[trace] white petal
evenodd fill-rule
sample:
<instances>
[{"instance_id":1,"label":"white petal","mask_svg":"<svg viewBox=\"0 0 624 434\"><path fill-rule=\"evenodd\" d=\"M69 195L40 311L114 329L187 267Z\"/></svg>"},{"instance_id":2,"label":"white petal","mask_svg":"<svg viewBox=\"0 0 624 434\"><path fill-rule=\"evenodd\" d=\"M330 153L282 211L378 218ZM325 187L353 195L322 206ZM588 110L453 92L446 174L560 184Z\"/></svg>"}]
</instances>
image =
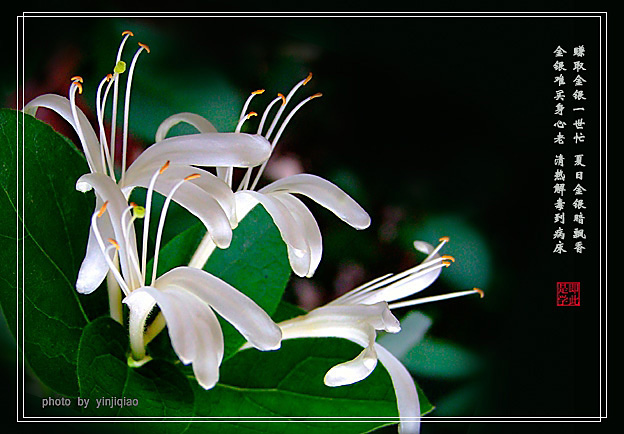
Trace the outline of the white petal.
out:
<instances>
[{"instance_id":1,"label":"white petal","mask_svg":"<svg viewBox=\"0 0 624 434\"><path fill-rule=\"evenodd\" d=\"M299 174L278 180L259 190L262 193L278 192L280 191L295 194L302 194L310 198L332 212L341 219L353 227L359 229L366 229L370 224L370 217L362 207L352 198L334 184L320 177L309 174Z\"/></svg>"},{"instance_id":2,"label":"white petal","mask_svg":"<svg viewBox=\"0 0 624 434\"><path fill-rule=\"evenodd\" d=\"M422 241L417 240L413 242L414 248L419 251L428 255L429 254L434 251L435 247L429 243ZM431 258L435 258L439 257L439 255L435 255Z\"/></svg>"},{"instance_id":3,"label":"white petal","mask_svg":"<svg viewBox=\"0 0 624 434\"><path fill-rule=\"evenodd\" d=\"M25 113L35 116L38 108L43 107L53 110L71 124L75 131L78 131L74 119L71 108L71 103L67 98L54 94L46 94L38 97L29 102L24 108ZM97 136L93 128L80 108L76 107L77 114L86 143L81 146L88 146L88 152L91 157L89 164L96 172L104 173L104 169L102 165L101 150L100 144ZM88 159L88 154L84 154Z\"/></svg>"},{"instance_id":4,"label":"white petal","mask_svg":"<svg viewBox=\"0 0 624 434\"><path fill-rule=\"evenodd\" d=\"M76 288L79 293L85 294L89 294L99 287L105 278L109 270L108 264L105 259L96 238L92 228L90 228L85 256L82 262L78 275L76 283ZM114 238L114 232L108 216L101 216L98 227L103 239ZM102 206L102 201L98 198L96 206L96 210Z\"/></svg>"},{"instance_id":5,"label":"white petal","mask_svg":"<svg viewBox=\"0 0 624 434\"><path fill-rule=\"evenodd\" d=\"M383 347L375 343L375 347L379 360L389 373L395 390L400 420L399 431L403 434L415 434L419 432L420 428L420 405L417 390L413 379L405 366Z\"/></svg>"},{"instance_id":6,"label":"white petal","mask_svg":"<svg viewBox=\"0 0 624 434\"><path fill-rule=\"evenodd\" d=\"M279 348L281 340L281 333L280 329L263 310L251 299L230 285L218 278L202 270L188 267L178 267L162 275L156 282L157 287L173 285L184 289L209 305L229 322L255 347L262 350L271 350Z\"/></svg>"},{"instance_id":7,"label":"white petal","mask_svg":"<svg viewBox=\"0 0 624 434\"><path fill-rule=\"evenodd\" d=\"M308 247L304 237L294 218L282 202L262 193L247 190L235 192L235 199L237 202L237 214L240 220L244 214L242 208L249 208L254 201L261 204L272 218L275 224L279 230L285 243L291 246L296 250L300 250L300 255L304 254ZM242 201L240 213L238 202Z\"/></svg>"},{"instance_id":8,"label":"white petal","mask_svg":"<svg viewBox=\"0 0 624 434\"><path fill-rule=\"evenodd\" d=\"M217 132L216 128L206 119L199 115L192 113L184 112L182 113L174 114L163 121L158 128L155 140L157 142L164 139L171 128L179 123L184 122L189 124L196 128L200 133Z\"/></svg>"},{"instance_id":9,"label":"white petal","mask_svg":"<svg viewBox=\"0 0 624 434\"><path fill-rule=\"evenodd\" d=\"M374 347L369 345L354 359L337 365L331 368L326 374L324 378L324 383L330 387L335 387L352 384L361 381L370 375L376 366L377 362L377 356Z\"/></svg>"},{"instance_id":10,"label":"white petal","mask_svg":"<svg viewBox=\"0 0 624 434\"><path fill-rule=\"evenodd\" d=\"M160 174L157 180L156 186L159 192L163 192L168 190L180 180L192 174L202 175L190 183L186 183L180 188L187 187L193 190L198 187L217 201L230 220L232 227L236 227L237 222L235 208L234 195L230 187L224 182L208 171L188 165L184 165L170 164L166 171ZM131 190L135 187L142 187L147 188L155 171L139 170L140 166L131 165L125 175L123 189L124 193L128 196ZM178 202L177 195L172 199ZM181 205L186 207L185 204L180 203Z\"/></svg>"},{"instance_id":11,"label":"white petal","mask_svg":"<svg viewBox=\"0 0 624 434\"><path fill-rule=\"evenodd\" d=\"M186 364L192 363L194 372L197 380L204 389L211 389L219 379L219 368L224 352L224 345L221 327L215 315L210 307L192 294L179 287L163 285L157 281L157 287L145 287L138 289L123 301L131 305L131 300L140 292L144 292L150 295L156 302L161 310L166 322L172 346L182 362Z\"/></svg>"},{"instance_id":12,"label":"white petal","mask_svg":"<svg viewBox=\"0 0 624 434\"><path fill-rule=\"evenodd\" d=\"M312 277L318 266L321 260L322 254L322 236L316 220L313 215L305 205L296 197L287 193L275 193L271 195L278 199L287 207L298 224L299 228L303 233L308 246L309 254L305 257L308 264L304 277ZM296 256L294 260L299 259Z\"/></svg>"},{"instance_id":13,"label":"white petal","mask_svg":"<svg viewBox=\"0 0 624 434\"><path fill-rule=\"evenodd\" d=\"M128 224L127 220L123 222L121 220L122 213L129 206L126 199L118 185L109 177L101 173L91 173L83 175L79 178L76 184L77 191L85 191L92 187L101 200L101 203L108 202L106 210L113 228L114 238L121 247L120 261L122 270L124 276L130 276L129 270L130 264L127 263L127 256L125 253L127 243L135 256L138 257L136 250L136 239L133 226L130 226L130 231L127 238L124 238L124 232L123 225ZM98 220L98 229L100 223Z\"/></svg>"},{"instance_id":14,"label":"white petal","mask_svg":"<svg viewBox=\"0 0 624 434\"><path fill-rule=\"evenodd\" d=\"M172 164L217 167L247 167L259 165L270 156L270 143L264 138L260 136L241 133L201 133L168 138L155 143L142 152L133 163L138 168L135 170L145 170L153 172L162 166L167 160Z\"/></svg>"}]
</instances>

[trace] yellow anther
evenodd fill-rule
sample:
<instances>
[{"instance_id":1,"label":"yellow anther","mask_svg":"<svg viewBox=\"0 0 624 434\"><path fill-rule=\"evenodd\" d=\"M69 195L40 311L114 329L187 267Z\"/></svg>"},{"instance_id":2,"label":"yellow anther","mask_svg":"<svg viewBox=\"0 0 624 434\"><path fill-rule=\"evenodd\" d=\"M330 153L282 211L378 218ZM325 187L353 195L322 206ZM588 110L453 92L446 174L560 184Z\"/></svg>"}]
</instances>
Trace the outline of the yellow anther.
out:
<instances>
[{"instance_id":1,"label":"yellow anther","mask_svg":"<svg viewBox=\"0 0 624 434\"><path fill-rule=\"evenodd\" d=\"M286 99L284 95L280 93L278 93L278 98L279 96L282 100L282 106L286 104Z\"/></svg>"},{"instance_id":2,"label":"yellow anther","mask_svg":"<svg viewBox=\"0 0 624 434\"><path fill-rule=\"evenodd\" d=\"M265 91L264 89L261 89L257 90L251 93L254 95L258 95L264 93Z\"/></svg>"},{"instance_id":3,"label":"yellow anther","mask_svg":"<svg viewBox=\"0 0 624 434\"><path fill-rule=\"evenodd\" d=\"M184 181L187 181L199 178L201 177L201 175L197 173L193 174L192 174L184 178Z\"/></svg>"},{"instance_id":4,"label":"yellow anther","mask_svg":"<svg viewBox=\"0 0 624 434\"><path fill-rule=\"evenodd\" d=\"M310 72L306 79L304 81L302 85L306 85L312 78L312 73Z\"/></svg>"},{"instance_id":5,"label":"yellow anther","mask_svg":"<svg viewBox=\"0 0 624 434\"><path fill-rule=\"evenodd\" d=\"M161 168L159 171L159 174L161 174L169 167L170 163L169 159Z\"/></svg>"},{"instance_id":6,"label":"yellow anther","mask_svg":"<svg viewBox=\"0 0 624 434\"><path fill-rule=\"evenodd\" d=\"M150 47L145 44L139 42L138 45L144 49L149 53L150 53Z\"/></svg>"},{"instance_id":7,"label":"yellow anther","mask_svg":"<svg viewBox=\"0 0 624 434\"><path fill-rule=\"evenodd\" d=\"M484 291L478 288L474 288L472 289L480 295L480 298L483 298L485 294L484 295Z\"/></svg>"},{"instance_id":8,"label":"yellow anther","mask_svg":"<svg viewBox=\"0 0 624 434\"><path fill-rule=\"evenodd\" d=\"M125 62L120 60L121 61L118 61L114 68L114 73L119 74L121 74L125 72L126 68L126 64Z\"/></svg>"},{"instance_id":9,"label":"yellow anther","mask_svg":"<svg viewBox=\"0 0 624 434\"><path fill-rule=\"evenodd\" d=\"M70 80L73 82L78 82L83 83L83 78L80 76L73 76Z\"/></svg>"},{"instance_id":10,"label":"yellow anther","mask_svg":"<svg viewBox=\"0 0 624 434\"><path fill-rule=\"evenodd\" d=\"M441 258L449 260L453 262L455 262L455 258L453 256L449 255L444 255L442 256L441 257Z\"/></svg>"},{"instance_id":11,"label":"yellow anther","mask_svg":"<svg viewBox=\"0 0 624 434\"><path fill-rule=\"evenodd\" d=\"M449 242L450 240L451 239L447 236L443 236L445 237L441 237L439 240L439 242Z\"/></svg>"},{"instance_id":12,"label":"yellow anther","mask_svg":"<svg viewBox=\"0 0 624 434\"><path fill-rule=\"evenodd\" d=\"M309 100L316 98L318 98L322 96L322 93L317 93L309 97L311 99Z\"/></svg>"},{"instance_id":13,"label":"yellow anther","mask_svg":"<svg viewBox=\"0 0 624 434\"><path fill-rule=\"evenodd\" d=\"M253 116L257 116L257 113L252 111L253 112L249 112L246 117L246 119L250 119Z\"/></svg>"},{"instance_id":14,"label":"yellow anther","mask_svg":"<svg viewBox=\"0 0 624 434\"><path fill-rule=\"evenodd\" d=\"M451 262L447 261L442 261L442 263L444 266L449 267L451 264Z\"/></svg>"},{"instance_id":15,"label":"yellow anther","mask_svg":"<svg viewBox=\"0 0 624 434\"><path fill-rule=\"evenodd\" d=\"M106 210L108 203L108 201L106 201L102 206L98 212L97 216L98 218L102 216Z\"/></svg>"},{"instance_id":16,"label":"yellow anther","mask_svg":"<svg viewBox=\"0 0 624 434\"><path fill-rule=\"evenodd\" d=\"M78 91L81 95L82 93L82 85L79 81L75 81L74 83L73 81L73 85L75 85L78 89Z\"/></svg>"},{"instance_id":17,"label":"yellow anther","mask_svg":"<svg viewBox=\"0 0 624 434\"><path fill-rule=\"evenodd\" d=\"M120 250L120 247L116 240L115 240L111 238L109 238L108 241L114 246L116 250Z\"/></svg>"},{"instance_id":18,"label":"yellow anther","mask_svg":"<svg viewBox=\"0 0 624 434\"><path fill-rule=\"evenodd\" d=\"M122 32L122 36L128 35L133 36L134 36L133 32L129 30L125 30L127 31Z\"/></svg>"},{"instance_id":19,"label":"yellow anther","mask_svg":"<svg viewBox=\"0 0 624 434\"><path fill-rule=\"evenodd\" d=\"M133 216L137 218L144 218L145 214L145 208L142 206L137 205L135 204L131 204L133 207Z\"/></svg>"}]
</instances>

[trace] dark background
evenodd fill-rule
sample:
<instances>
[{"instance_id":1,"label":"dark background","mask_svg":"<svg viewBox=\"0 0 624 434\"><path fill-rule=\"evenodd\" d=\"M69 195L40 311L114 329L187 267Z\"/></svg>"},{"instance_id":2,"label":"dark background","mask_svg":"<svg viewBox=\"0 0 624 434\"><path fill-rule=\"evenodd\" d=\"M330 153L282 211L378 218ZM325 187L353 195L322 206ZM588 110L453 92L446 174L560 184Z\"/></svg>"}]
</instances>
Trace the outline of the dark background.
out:
<instances>
[{"instance_id":1,"label":"dark background","mask_svg":"<svg viewBox=\"0 0 624 434\"><path fill-rule=\"evenodd\" d=\"M607 169L600 157L600 20L595 17L413 17L273 18L260 16L228 18L27 18L24 22L24 100L49 92L66 95L71 75L85 77L84 107L93 109L93 96L100 79L111 69L122 30L131 29L135 34L125 49L128 61L138 40L149 45L152 53L142 55L134 77L131 118L132 144L138 148L149 145L159 123L170 114L187 110L209 117L220 131L232 131L243 101L253 89L268 89L250 108L260 113L276 92L285 93L312 70L314 78L298 95L324 94L296 114L280 142L275 158L296 157L305 171L328 178L345 189L368 210L374 223L365 231L354 231L319 206L310 205L322 227L325 251L310 292L309 285L293 277L287 294L291 301L310 307L381 274L401 271L417 260L410 243L418 238L433 243L444 234L452 238L444 251L458 259L424 295L480 287L487 295L424 305L421 310L433 319L430 335L461 350L456 362L470 360L472 368L467 375L414 375L437 408L430 417L600 417L601 306L607 281L601 282L601 238L601 170ZM566 48L566 106L572 107L572 49L580 44L586 47L585 68L585 143L557 145L552 142L556 134L554 48ZM422 432L512 432L529 429L539 432L579 432L579 424L553 424L425 423ZM584 153L586 251L577 255L572 248L573 154ZM554 155L566 155L566 255L554 255ZM556 307L557 281L581 281L581 307ZM15 106L15 79L2 81L4 106ZM566 111L567 135L572 136L570 111Z\"/></svg>"}]
</instances>

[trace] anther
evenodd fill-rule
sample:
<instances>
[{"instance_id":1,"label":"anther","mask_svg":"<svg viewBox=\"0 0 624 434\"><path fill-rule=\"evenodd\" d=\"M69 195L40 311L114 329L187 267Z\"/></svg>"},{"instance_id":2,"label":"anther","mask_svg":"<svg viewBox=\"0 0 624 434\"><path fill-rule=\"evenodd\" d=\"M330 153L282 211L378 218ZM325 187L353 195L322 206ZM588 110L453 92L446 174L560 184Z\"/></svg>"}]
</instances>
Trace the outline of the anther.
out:
<instances>
[{"instance_id":1,"label":"anther","mask_svg":"<svg viewBox=\"0 0 624 434\"><path fill-rule=\"evenodd\" d=\"M149 53L150 53L150 47L145 44L139 42L138 45L144 49Z\"/></svg>"},{"instance_id":2,"label":"anther","mask_svg":"<svg viewBox=\"0 0 624 434\"><path fill-rule=\"evenodd\" d=\"M322 93L317 93L313 95L308 98L311 99L317 98L322 96Z\"/></svg>"},{"instance_id":3,"label":"anther","mask_svg":"<svg viewBox=\"0 0 624 434\"><path fill-rule=\"evenodd\" d=\"M197 173L193 174L192 174L184 178L184 181L187 181L199 178L201 177L201 175Z\"/></svg>"},{"instance_id":4,"label":"anther","mask_svg":"<svg viewBox=\"0 0 624 434\"><path fill-rule=\"evenodd\" d=\"M126 68L126 64L125 62L120 60L121 61L118 61L114 68L114 73L119 74L121 74L125 72Z\"/></svg>"},{"instance_id":5,"label":"anther","mask_svg":"<svg viewBox=\"0 0 624 434\"><path fill-rule=\"evenodd\" d=\"M278 95L282 100L282 105L283 107L286 103L286 99L285 97L282 93L278 93Z\"/></svg>"},{"instance_id":6,"label":"anther","mask_svg":"<svg viewBox=\"0 0 624 434\"><path fill-rule=\"evenodd\" d=\"M170 163L169 159L161 168L159 171L159 174L161 174L169 167Z\"/></svg>"},{"instance_id":7,"label":"anther","mask_svg":"<svg viewBox=\"0 0 624 434\"><path fill-rule=\"evenodd\" d=\"M83 78L80 76L73 76L70 80L73 82L78 82L83 83Z\"/></svg>"},{"instance_id":8,"label":"anther","mask_svg":"<svg viewBox=\"0 0 624 434\"><path fill-rule=\"evenodd\" d=\"M478 288L474 288L472 289L480 295L480 298L483 298L485 294L484 295L484 291Z\"/></svg>"},{"instance_id":9,"label":"anther","mask_svg":"<svg viewBox=\"0 0 624 434\"><path fill-rule=\"evenodd\" d=\"M449 267L451 264L451 262L447 261L442 261L442 263L445 267Z\"/></svg>"},{"instance_id":10,"label":"anther","mask_svg":"<svg viewBox=\"0 0 624 434\"><path fill-rule=\"evenodd\" d=\"M72 85L75 85L78 89L78 91L81 95L82 93L82 84L80 82L76 81L72 83L74 84Z\"/></svg>"},{"instance_id":11,"label":"anther","mask_svg":"<svg viewBox=\"0 0 624 434\"><path fill-rule=\"evenodd\" d=\"M446 241L444 242L449 242L450 240L451 239L447 236L443 236L445 237L441 237L439 240L439 242Z\"/></svg>"},{"instance_id":12,"label":"anther","mask_svg":"<svg viewBox=\"0 0 624 434\"><path fill-rule=\"evenodd\" d=\"M442 256L441 257L441 258L449 260L453 262L455 262L455 258L453 256L449 255L444 255Z\"/></svg>"},{"instance_id":13,"label":"anther","mask_svg":"<svg viewBox=\"0 0 624 434\"><path fill-rule=\"evenodd\" d=\"M106 210L108 203L108 201L106 201L102 206L98 212L97 216L98 218L102 216Z\"/></svg>"},{"instance_id":14,"label":"anther","mask_svg":"<svg viewBox=\"0 0 624 434\"><path fill-rule=\"evenodd\" d=\"M251 93L254 95L258 95L264 93L265 91L264 89L261 89L257 90Z\"/></svg>"},{"instance_id":15,"label":"anther","mask_svg":"<svg viewBox=\"0 0 624 434\"><path fill-rule=\"evenodd\" d=\"M253 116L257 116L257 113L252 111L253 112L249 112L246 117L247 120L251 118Z\"/></svg>"},{"instance_id":16,"label":"anther","mask_svg":"<svg viewBox=\"0 0 624 434\"><path fill-rule=\"evenodd\" d=\"M122 36L128 35L133 36L134 36L134 33L132 31L128 30L122 32Z\"/></svg>"},{"instance_id":17,"label":"anther","mask_svg":"<svg viewBox=\"0 0 624 434\"><path fill-rule=\"evenodd\" d=\"M305 85L312 79L312 73L310 72L306 79L304 81L302 85L306 86Z\"/></svg>"},{"instance_id":18,"label":"anther","mask_svg":"<svg viewBox=\"0 0 624 434\"><path fill-rule=\"evenodd\" d=\"M109 238L108 240L115 248L118 252L120 249L120 247L116 240Z\"/></svg>"}]
</instances>

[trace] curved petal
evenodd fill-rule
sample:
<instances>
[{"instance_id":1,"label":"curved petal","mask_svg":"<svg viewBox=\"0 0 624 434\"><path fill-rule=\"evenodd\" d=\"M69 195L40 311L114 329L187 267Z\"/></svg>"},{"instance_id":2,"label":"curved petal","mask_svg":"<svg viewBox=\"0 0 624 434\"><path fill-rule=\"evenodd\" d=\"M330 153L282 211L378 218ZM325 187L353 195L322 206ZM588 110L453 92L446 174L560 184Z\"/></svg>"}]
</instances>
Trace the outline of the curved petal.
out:
<instances>
[{"instance_id":1,"label":"curved petal","mask_svg":"<svg viewBox=\"0 0 624 434\"><path fill-rule=\"evenodd\" d=\"M127 225L128 221L121 222L122 213L128 206L127 200L118 186L110 177L101 173L89 173L80 177L76 183L76 189L82 192L89 191L92 187L103 203L108 202L106 211L109 216L115 238L121 248L120 261L124 276L130 276L130 269L125 252L127 246L134 251L129 253L137 257L136 249L136 239L133 225L130 226L130 231L126 239L124 233L123 225Z\"/></svg>"},{"instance_id":2,"label":"curved petal","mask_svg":"<svg viewBox=\"0 0 624 434\"><path fill-rule=\"evenodd\" d=\"M158 284L158 287L143 287L135 291L123 301L128 305L132 305L132 301L142 293L146 293L153 298L161 310L166 322L172 346L177 355L184 364L193 364L193 370L197 380L204 389L211 389L219 379L219 368L224 352L224 345L222 332L218 321L211 308L189 292L177 287Z\"/></svg>"},{"instance_id":3,"label":"curved petal","mask_svg":"<svg viewBox=\"0 0 624 434\"><path fill-rule=\"evenodd\" d=\"M230 285L214 276L202 270L188 267L178 267L164 274L157 279L155 287L176 286L192 294L210 306L230 323L255 347L262 350L271 350L279 348L281 340L281 333L280 329L263 310L251 299Z\"/></svg>"},{"instance_id":4,"label":"curved petal","mask_svg":"<svg viewBox=\"0 0 624 434\"><path fill-rule=\"evenodd\" d=\"M103 255L104 255L99 246L92 228L90 226L85 256L81 264L76 281L76 289L79 293L86 294L90 294L102 284L109 270L108 264ZM109 216L102 216L98 227L103 239L114 238L114 233ZM96 195L96 211L103 205L102 200ZM110 257L112 258L112 251Z\"/></svg>"},{"instance_id":5,"label":"curved petal","mask_svg":"<svg viewBox=\"0 0 624 434\"><path fill-rule=\"evenodd\" d=\"M137 170L146 170L152 173L159 168L167 161L174 164L216 167L246 167L255 166L265 161L270 155L270 144L263 136L240 133L201 133L168 138L155 143L142 152L133 163Z\"/></svg>"},{"instance_id":6,"label":"curved petal","mask_svg":"<svg viewBox=\"0 0 624 434\"><path fill-rule=\"evenodd\" d=\"M253 208L254 202L262 205L272 218L275 224L278 228L285 243L295 249L300 251L295 253L303 256L308 247L304 237L294 218L284 204L280 201L270 196L257 192L246 190L235 192L235 199L237 203L237 215L240 220L245 215L244 210ZM241 202L240 208L238 203Z\"/></svg>"},{"instance_id":7,"label":"curved petal","mask_svg":"<svg viewBox=\"0 0 624 434\"><path fill-rule=\"evenodd\" d=\"M212 123L200 115L188 112L182 112L171 116L164 120L159 126L155 137L155 141L158 142L164 139L172 127L182 122L189 124L196 128L200 133L217 132L217 130Z\"/></svg>"},{"instance_id":8,"label":"curved petal","mask_svg":"<svg viewBox=\"0 0 624 434\"><path fill-rule=\"evenodd\" d=\"M194 191L200 189L218 202L218 203L227 216L232 227L236 227L237 222L234 195L230 187L224 182L208 171L188 165L176 165L170 164L167 169L159 175L155 188L162 194L166 194L180 180L190 175L195 174L202 175L191 183L185 183L180 188L184 191L185 189ZM136 170L137 166L131 165L126 173L122 189L128 197L133 188L138 187L147 188L154 173L146 170ZM193 208L196 202L201 201L199 197L194 200L182 202L177 194L173 199L193 213Z\"/></svg>"},{"instance_id":9,"label":"curved petal","mask_svg":"<svg viewBox=\"0 0 624 434\"><path fill-rule=\"evenodd\" d=\"M354 359L334 366L326 374L324 378L325 385L332 387L337 387L352 384L363 380L371 374L377 365L377 355L373 346L374 340Z\"/></svg>"},{"instance_id":10,"label":"curved petal","mask_svg":"<svg viewBox=\"0 0 624 434\"><path fill-rule=\"evenodd\" d=\"M71 108L71 104L69 100L62 96L54 94L45 94L31 100L24 108L25 113L35 116L38 108L42 107L50 109L54 111L70 123L76 132L78 131L74 119ZM76 107L81 129L86 142L81 145L87 147L88 152L85 152L85 156L88 160L90 168L96 172L105 173L104 167L102 166L101 149L100 143L94 130L87 118L80 108Z\"/></svg>"},{"instance_id":11,"label":"curved petal","mask_svg":"<svg viewBox=\"0 0 624 434\"><path fill-rule=\"evenodd\" d=\"M320 177L309 174L298 174L275 181L258 191L262 193L283 192L294 194L303 194L321 205L332 212L341 219L356 229L366 229L370 224L370 217L362 207L353 199L338 187L332 183Z\"/></svg>"},{"instance_id":12,"label":"curved petal","mask_svg":"<svg viewBox=\"0 0 624 434\"><path fill-rule=\"evenodd\" d=\"M417 434L420 430L420 405L417 390L413 379L408 371L403 364L381 345L375 343L374 347L377 353L379 360L389 373L395 390L399 415L401 419L399 426L400 433L405 434Z\"/></svg>"},{"instance_id":13,"label":"curved petal","mask_svg":"<svg viewBox=\"0 0 624 434\"><path fill-rule=\"evenodd\" d=\"M312 277L317 268L320 263L322 255L322 236L316 220L313 215L305 205L299 199L292 195L287 193L275 193L271 195L280 200L288 209L298 224L302 232L308 246L308 253L304 258L306 262L305 274L297 274L301 277ZM293 257L290 263L301 259L293 252Z\"/></svg>"}]
</instances>

